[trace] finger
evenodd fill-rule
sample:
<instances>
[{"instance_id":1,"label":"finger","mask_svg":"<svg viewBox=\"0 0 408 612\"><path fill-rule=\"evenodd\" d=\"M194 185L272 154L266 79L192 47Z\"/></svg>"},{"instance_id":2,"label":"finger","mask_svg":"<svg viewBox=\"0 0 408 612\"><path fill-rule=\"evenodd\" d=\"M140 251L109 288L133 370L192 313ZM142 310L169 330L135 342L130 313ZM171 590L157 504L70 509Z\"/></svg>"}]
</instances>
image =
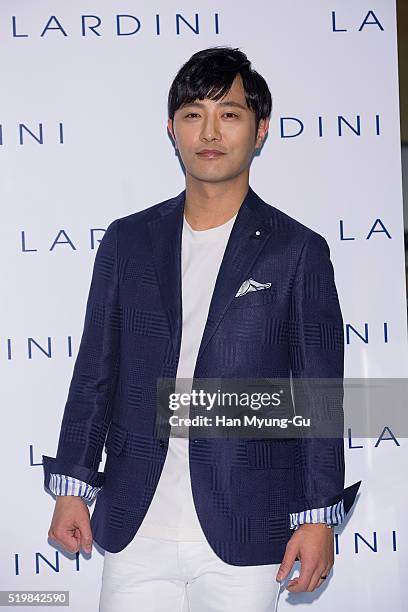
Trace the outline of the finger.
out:
<instances>
[{"instance_id":1,"label":"finger","mask_svg":"<svg viewBox=\"0 0 408 612\"><path fill-rule=\"evenodd\" d=\"M293 579L297 582L289 581L286 588L291 592L301 592L306 591L309 584L313 575L316 570L316 565L310 562L306 562L301 560L300 575L295 579Z\"/></svg>"},{"instance_id":2,"label":"finger","mask_svg":"<svg viewBox=\"0 0 408 612\"><path fill-rule=\"evenodd\" d=\"M314 590L315 590L321 587L321 585L326 581L323 579L319 578L319 580Z\"/></svg>"},{"instance_id":3,"label":"finger","mask_svg":"<svg viewBox=\"0 0 408 612\"><path fill-rule=\"evenodd\" d=\"M325 581L320 577L326 575L325 572L324 568L321 568L316 570L312 576L308 586L306 590L309 592L313 591L323 583Z\"/></svg>"},{"instance_id":4,"label":"finger","mask_svg":"<svg viewBox=\"0 0 408 612\"><path fill-rule=\"evenodd\" d=\"M69 551L75 553L79 551L80 543L80 537L75 528L72 528L67 530L64 539L65 545Z\"/></svg>"},{"instance_id":5,"label":"finger","mask_svg":"<svg viewBox=\"0 0 408 612\"><path fill-rule=\"evenodd\" d=\"M321 585L324 581L325 580L320 577L323 576L328 576L329 573L331 569L331 566L328 566L325 570L321 572L316 572L319 576L317 586L316 588L320 587ZM299 578L300 577L296 577L296 578L289 581L287 586L292 586L298 584ZM309 585L310 587L310 582Z\"/></svg>"},{"instance_id":6,"label":"finger","mask_svg":"<svg viewBox=\"0 0 408 612\"><path fill-rule=\"evenodd\" d=\"M85 524L86 525L82 525L79 529L80 533L80 544L84 551L88 553L91 553L92 549L92 544L93 540L91 528L90 529L89 525Z\"/></svg>"},{"instance_id":7,"label":"finger","mask_svg":"<svg viewBox=\"0 0 408 612\"><path fill-rule=\"evenodd\" d=\"M322 579L321 576L325 576L327 579L331 570L332 565L329 565L329 566L325 568L325 570L320 573L319 579L317 584L315 588L319 588L325 581L325 579Z\"/></svg>"},{"instance_id":8,"label":"finger","mask_svg":"<svg viewBox=\"0 0 408 612\"><path fill-rule=\"evenodd\" d=\"M80 550L81 546L81 532L79 528L77 526L74 531L74 536L78 546L78 551Z\"/></svg>"},{"instance_id":9,"label":"finger","mask_svg":"<svg viewBox=\"0 0 408 612\"><path fill-rule=\"evenodd\" d=\"M67 552L74 553L78 552L79 548L79 544L72 531L68 530L56 530L51 537L67 551Z\"/></svg>"},{"instance_id":10,"label":"finger","mask_svg":"<svg viewBox=\"0 0 408 612\"><path fill-rule=\"evenodd\" d=\"M276 578L277 581L281 581L285 579L292 569L294 563L297 557L298 550L297 546L291 546L287 545L284 557L280 565Z\"/></svg>"}]
</instances>

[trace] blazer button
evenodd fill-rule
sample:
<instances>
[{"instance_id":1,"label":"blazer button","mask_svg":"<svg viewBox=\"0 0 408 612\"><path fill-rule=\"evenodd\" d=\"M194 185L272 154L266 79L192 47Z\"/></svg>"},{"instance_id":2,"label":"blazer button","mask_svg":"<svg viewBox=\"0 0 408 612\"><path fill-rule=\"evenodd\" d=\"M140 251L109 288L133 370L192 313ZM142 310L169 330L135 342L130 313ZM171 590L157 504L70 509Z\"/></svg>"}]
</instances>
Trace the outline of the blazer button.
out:
<instances>
[{"instance_id":1,"label":"blazer button","mask_svg":"<svg viewBox=\"0 0 408 612\"><path fill-rule=\"evenodd\" d=\"M160 440L159 443L160 448L163 448L164 446L164 441L162 440Z\"/></svg>"}]
</instances>

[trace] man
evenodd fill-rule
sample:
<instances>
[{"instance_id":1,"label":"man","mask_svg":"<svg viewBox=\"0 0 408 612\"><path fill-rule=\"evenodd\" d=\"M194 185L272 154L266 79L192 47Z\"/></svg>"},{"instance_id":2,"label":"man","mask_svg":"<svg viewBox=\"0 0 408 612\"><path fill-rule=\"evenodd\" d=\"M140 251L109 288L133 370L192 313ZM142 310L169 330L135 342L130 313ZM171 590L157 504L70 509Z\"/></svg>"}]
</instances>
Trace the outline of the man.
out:
<instances>
[{"instance_id":1,"label":"man","mask_svg":"<svg viewBox=\"0 0 408 612\"><path fill-rule=\"evenodd\" d=\"M93 538L105 551L100 610L105 612L185 610L187 601L192 612L239 610L267 611L276 605L280 582L289 575L296 559L300 559L300 575L286 584L290 592L313 591L325 581L334 562L333 526L340 524L351 508L361 481L344 489L344 438L241 439L159 438L155 435L158 379L291 377L299 380L325 377L342 379L344 354L343 323L326 239L263 200L249 187L249 170L253 155L261 148L269 127L271 97L267 84L240 50L217 46L195 53L176 75L168 97L168 129L185 169L186 187L178 196L111 222L98 248L87 305L84 329L65 408L56 458L43 456L46 486L58 496L49 535L70 552L91 551ZM104 472L97 472L105 443L107 455ZM97 499L91 521L85 500Z\"/></svg>"}]
</instances>

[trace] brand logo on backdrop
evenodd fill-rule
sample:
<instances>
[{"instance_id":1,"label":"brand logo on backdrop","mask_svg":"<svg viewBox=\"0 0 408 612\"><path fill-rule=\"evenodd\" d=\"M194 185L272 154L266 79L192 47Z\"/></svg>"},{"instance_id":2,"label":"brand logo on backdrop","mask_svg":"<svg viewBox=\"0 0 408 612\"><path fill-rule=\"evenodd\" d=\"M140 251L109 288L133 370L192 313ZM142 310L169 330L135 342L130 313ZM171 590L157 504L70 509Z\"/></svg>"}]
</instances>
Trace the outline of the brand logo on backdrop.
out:
<instances>
[{"instance_id":1,"label":"brand logo on backdrop","mask_svg":"<svg viewBox=\"0 0 408 612\"><path fill-rule=\"evenodd\" d=\"M368 240L373 239L381 239L376 237L376 235L381 234L381 238L393 239L391 235L381 218L376 218L367 228L367 234L358 235L359 240L362 238ZM341 218L339 221L339 237L341 241L357 240L353 230L350 226L346 229L344 222Z\"/></svg>"},{"instance_id":2,"label":"brand logo on backdrop","mask_svg":"<svg viewBox=\"0 0 408 612\"><path fill-rule=\"evenodd\" d=\"M387 442L391 442L395 447L400 447L400 443L392 430L389 426L384 426L382 430L378 434L377 438L374 443L373 447L374 449L378 448L380 444ZM361 438L355 439L353 437L352 428L347 428L347 441L348 449L352 450L365 448L366 445L360 443L363 441L367 443L369 441L371 446L373 438L371 435L369 440L367 439L362 440ZM32 457L30 448L30 450L30 460Z\"/></svg>"},{"instance_id":3,"label":"brand logo on backdrop","mask_svg":"<svg viewBox=\"0 0 408 612\"><path fill-rule=\"evenodd\" d=\"M355 344L356 341L360 343L369 344L369 333L374 329L372 324L370 328L368 321L363 323L358 324L358 328L349 323L345 323L345 338L346 344ZM383 321L382 329L375 325L374 327L375 339L378 343L379 337L386 344L390 343L388 335L389 331L389 321Z\"/></svg>"},{"instance_id":4,"label":"brand logo on backdrop","mask_svg":"<svg viewBox=\"0 0 408 612\"><path fill-rule=\"evenodd\" d=\"M72 344L72 336L60 336L57 340L51 336L46 336L42 335L40 339L30 336L26 338L25 347L23 351L28 359L33 360L40 358L45 358L52 359L55 352L59 358L62 352L71 358L75 355ZM355 346L357 344L369 345L371 339L378 344L381 340L384 344L390 343L389 336L389 322L385 321L382 326L376 323L369 326L368 322L361 323L357 325L353 325L349 323L345 323L345 332L346 344ZM14 359L13 344L13 338L5 338L1 344L0 359L6 358L9 362ZM15 342L21 354L22 339ZM53 340L57 348L53 345ZM398 341L397 337L394 341Z\"/></svg>"},{"instance_id":5,"label":"brand logo on backdrop","mask_svg":"<svg viewBox=\"0 0 408 612\"><path fill-rule=\"evenodd\" d=\"M307 121L298 117L288 116L279 118L279 136L283 139L297 138L304 133L308 135L313 134L317 135L320 139L331 136L342 137L361 137L373 135L380 136L380 114L362 117L359 113L355 117L339 115L332 119L324 118L320 115ZM18 123L6 130L0 123L0 145L5 145L8 141L16 142L20 145L33 144L64 144L64 126L62 122L45 126L42 121L34 124ZM308 128L305 132L305 123ZM7 132L7 142L5 138Z\"/></svg>"},{"instance_id":6,"label":"brand logo on backdrop","mask_svg":"<svg viewBox=\"0 0 408 612\"><path fill-rule=\"evenodd\" d=\"M379 136L381 127L380 122L380 113L373 116L365 115L362 120L361 113L354 116L337 115L335 118L329 119L319 115L316 118L307 120L307 134L313 133L322 138L329 136L336 136L341 137L345 136L360 137L367 135L372 135ZM298 117L290 116L279 118L280 138L295 138L299 136L304 132L305 126L305 120Z\"/></svg>"},{"instance_id":7,"label":"brand logo on backdrop","mask_svg":"<svg viewBox=\"0 0 408 612\"><path fill-rule=\"evenodd\" d=\"M156 36L173 31L177 36L192 33L199 35L203 27L206 33L220 34L220 22L218 13L210 13L206 14L198 13L186 16L181 13L176 13L171 17L165 16L155 13L146 19L132 14L117 14L112 16L107 20L93 14L79 15L75 24L69 23L65 20L55 15L47 17L36 32L30 31L30 24L22 18L15 15L11 16L11 37L16 38L26 38L33 35L41 38L58 36L66 38L72 35L84 37L100 37L107 33L119 37L136 35L146 28ZM336 33L354 31L361 32L365 30L372 31L374 27L379 31L384 31L381 19L373 10L369 10L366 14L362 13L361 17L350 24L346 14L331 10L331 32Z\"/></svg>"},{"instance_id":8,"label":"brand logo on backdrop","mask_svg":"<svg viewBox=\"0 0 408 612\"><path fill-rule=\"evenodd\" d=\"M37 252L44 249L51 252L58 248L71 251L77 250L76 241L69 233L69 232L63 229L59 229L49 240L45 246L41 249L37 248L38 246L33 235L29 236L25 230L21 231L20 249L22 253L28 253ZM89 228L89 237L87 241L91 250L96 250L106 230L102 228Z\"/></svg>"},{"instance_id":9,"label":"brand logo on backdrop","mask_svg":"<svg viewBox=\"0 0 408 612\"><path fill-rule=\"evenodd\" d=\"M153 14L143 19L135 15L129 14L117 14L106 20L97 15L88 14L79 16L75 24L69 23L55 15L50 15L36 32L30 32L30 22L14 15L11 18L11 34L13 38L26 38L33 35L40 38L51 37L67 37L71 36L94 37L99 37L107 33L118 37L133 36L147 29L154 35L159 36L163 33L167 34L171 32L179 36L193 33L197 35L201 34L203 29L205 34L213 33L220 34L219 13L201 13L185 16L180 12L171 17Z\"/></svg>"},{"instance_id":10,"label":"brand logo on backdrop","mask_svg":"<svg viewBox=\"0 0 408 612\"><path fill-rule=\"evenodd\" d=\"M77 552L72 560L66 557L66 553L62 553L56 550L47 555L41 552L34 552L30 562L27 558L19 553L14 554L14 576L40 575L42 573L50 576L52 571L56 574L63 572L63 568L72 572L72 568L76 571L80 571L80 559L81 553Z\"/></svg>"},{"instance_id":11,"label":"brand logo on backdrop","mask_svg":"<svg viewBox=\"0 0 408 612\"><path fill-rule=\"evenodd\" d=\"M341 27L345 25L345 17L344 13L338 16L336 11L332 11L332 32L339 32L356 31L360 32L366 29L372 31L373 27L381 31L385 31L380 20L373 10L369 10L366 15L361 17L361 19L353 23L350 28L349 22L347 25L349 27Z\"/></svg>"},{"instance_id":12,"label":"brand logo on backdrop","mask_svg":"<svg viewBox=\"0 0 408 612\"><path fill-rule=\"evenodd\" d=\"M38 144L42 145L47 144L64 144L64 138L63 123L61 122L44 127L44 123L40 122L29 126L24 123L18 123L16 127L5 129L1 123L0 126L0 145L4 146L6 144L5 137L7 133L7 143L12 139L13 143L16 142L20 145L24 145L28 143L33 144Z\"/></svg>"},{"instance_id":13,"label":"brand logo on backdrop","mask_svg":"<svg viewBox=\"0 0 408 612\"><path fill-rule=\"evenodd\" d=\"M20 252L27 253L37 252L45 250L51 252L60 247L64 249L73 250L77 250L76 239L72 237L68 231L64 229L58 229L48 240L45 244L41 244L41 249L32 234L30 235L26 230L22 230L20 234ZM365 231L357 234L350 223L346 225L344 219L339 219L339 237L340 241L353 241L357 239L371 240L392 239L390 232L381 218L376 218L368 223ZM106 230L103 228L88 228L89 236L88 243L91 250L95 250L98 246Z\"/></svg>"},{"instance_id":14,"label":"brand logo on backdrop","mask_svg":"<svg viewBox=\"0 0 408 612\"><path fill-rule=\"evenodd\" d=\"M397 543L397 530L388 529L381 526L379 531L367 529L353 532L346 529L343 534L334 533L335 555L354 553L356 555L365 552L363 561L365 561L367 551L378 554L391 552L398 552ZM74 558L67 558L66 554L55 549L49 554L37 551L23 555L19 553L14 553L14 575L23 577L45 574L51 578L53 574L76 571L81 571L80 552L75 553ZM41 549L46 546L42 542ZM13 567L12 562L8 567Z\"/></svg>"}]
</instances>

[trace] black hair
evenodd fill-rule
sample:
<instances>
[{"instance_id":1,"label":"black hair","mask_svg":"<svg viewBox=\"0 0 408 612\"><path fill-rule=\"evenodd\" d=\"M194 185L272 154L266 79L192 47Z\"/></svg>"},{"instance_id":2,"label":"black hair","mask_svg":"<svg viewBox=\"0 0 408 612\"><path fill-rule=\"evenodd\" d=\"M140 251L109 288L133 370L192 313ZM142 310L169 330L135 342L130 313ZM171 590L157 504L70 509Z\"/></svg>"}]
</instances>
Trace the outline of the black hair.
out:
<instances>
[{"instance_id":1,"label":"black hair","mask_svg":"<svg viewBox=\"0 0 408 612\"><path fill-rule=\"evenodd\" d=\"M242 79L247 106L254 110L257 129L260 119L269 117L272 109L272 97L265 79L251 67L251 63L243 52L237 48L215 46L194 53L191 57L180 69L174 79L169 91L168 100L168 117L173 121L175 112L184 104L207 98L214 100L219 100L229 91L236 76L240 74Z\"/></svg>"}]
</instances>

